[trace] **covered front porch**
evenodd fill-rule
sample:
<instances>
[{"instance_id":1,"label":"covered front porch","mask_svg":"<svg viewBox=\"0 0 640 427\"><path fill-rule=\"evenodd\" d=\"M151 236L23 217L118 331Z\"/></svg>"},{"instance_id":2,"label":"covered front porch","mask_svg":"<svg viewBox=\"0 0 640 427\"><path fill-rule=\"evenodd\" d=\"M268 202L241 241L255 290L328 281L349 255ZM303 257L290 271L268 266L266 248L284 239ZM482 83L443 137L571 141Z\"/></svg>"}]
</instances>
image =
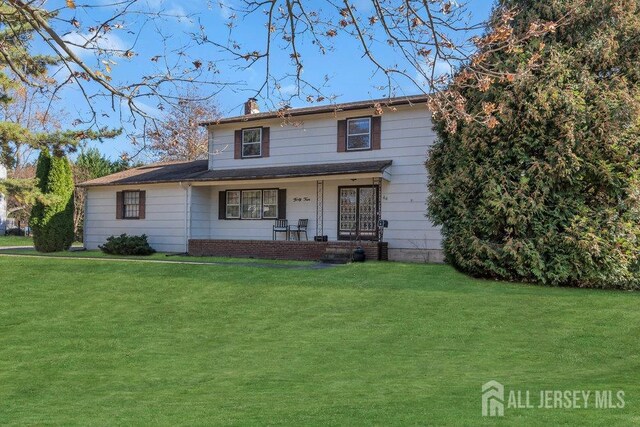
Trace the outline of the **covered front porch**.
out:
<instances>
[{"instance_id":1,"label":"covered front porch","mask_svg":"<svg viewBox=\"0 0 640 427\"><path fill-rule=\"evenodd\" d=\"M382 218L381 201L390 176L385 171L391 162L362 162L357 164L319 165L311 165L318 171L314 175L308 166L289 171L290 176L274 177L239 177L235 179L193 182L188 189L188 252L193 255L247 257L281 259L318 260L332 254L349 253L358 246L364 249L368 259L387 259L387 245L383 243L383 229L378 226ZM308 225L302 232L296 232L300 220ZM275 232L274 227L283 226L293 232Z\"/></svg>"}]
</instances>

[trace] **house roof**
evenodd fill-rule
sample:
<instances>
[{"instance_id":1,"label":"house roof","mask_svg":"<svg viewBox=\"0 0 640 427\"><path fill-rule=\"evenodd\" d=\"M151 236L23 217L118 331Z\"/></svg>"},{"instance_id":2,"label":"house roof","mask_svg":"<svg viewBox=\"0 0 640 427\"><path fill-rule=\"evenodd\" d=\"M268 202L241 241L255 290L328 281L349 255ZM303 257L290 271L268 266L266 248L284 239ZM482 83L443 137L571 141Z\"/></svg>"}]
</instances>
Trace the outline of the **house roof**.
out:
<instances>
[{"instance_id":1,"label":"house roof","mask_svg":"<svg viewBox=\"0 0 640 427\"><path fill-rule=\"evenodd\" d=\"M188 162L159 163L140 167L84 182L77 186L86 187L182 182L211 182L306 177L383 172L393 161L388 160L302 165L209 170L207 159Z\"/></svg>"},{"instance_id":2,"label":"house roof","mask_svg":"<svg viewBox=\"0 0 640 427\"><path fill-rule=\"evenodd\" d=\"M363 101L298 108L264 112L246 115L223 118L200 123L203 126L253 121L257 120L281 117L292 117L316 114L374 108L378 106L386 107L423 103L429 101L429 95L418 95L390 98L385 98Z\"/></svg>"}]
</instances>

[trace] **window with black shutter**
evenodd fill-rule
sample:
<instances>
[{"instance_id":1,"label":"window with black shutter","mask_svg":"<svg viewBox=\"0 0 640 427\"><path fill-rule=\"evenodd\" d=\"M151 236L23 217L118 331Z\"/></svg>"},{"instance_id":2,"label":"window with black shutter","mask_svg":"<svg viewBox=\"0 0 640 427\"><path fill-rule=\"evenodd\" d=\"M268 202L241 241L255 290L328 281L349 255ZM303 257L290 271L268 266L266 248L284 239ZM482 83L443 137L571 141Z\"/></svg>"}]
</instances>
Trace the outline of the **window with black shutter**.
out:
<instances>
[{"instance_id":1,"label":"window with black shutter","mask_svg":"<svg viewBox=\"0 0 640 427\"><path fill-rule=\"evenodd\" d=\"M244 220L259 219L275 219L284 218L286 206L286 190L282 189L247 189L243 190L228 190L219 192L219 219L240 219Z\"/></svg>"}]
</instances>

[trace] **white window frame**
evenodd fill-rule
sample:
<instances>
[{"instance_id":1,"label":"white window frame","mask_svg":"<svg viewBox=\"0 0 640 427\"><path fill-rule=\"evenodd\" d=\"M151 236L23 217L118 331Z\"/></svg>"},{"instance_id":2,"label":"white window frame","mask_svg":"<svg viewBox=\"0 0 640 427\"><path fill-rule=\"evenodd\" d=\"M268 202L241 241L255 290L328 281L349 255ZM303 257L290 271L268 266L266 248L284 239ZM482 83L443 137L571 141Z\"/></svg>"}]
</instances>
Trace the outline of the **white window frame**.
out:
<instances>
[{"instance_id":1,"label":"white window frame","mask_svg":"<svg viewBox=\"0 0 640 427\"><path fill-rule=\"evenodd\" d=\"M263 219L263 211L262 213L263 206L262 202L263 198L263 194L261 189L249 189L245 190L242 190L240 203L241 203L240 213L241 219L246 220L258 220ZM244 213L244 208L245 194L250 192L254 192L259 194L259 202L256 206L256 210L259 214L258 217L245 217L243 213Z\"/></svg>"},{"instance_id":2,"label":"white window frame","mask_svg":"<svg viewBox=\"0 0 640 427\"><path fill-rule=\"evenodd\" d=\"M122 218L125 219L140 219L140 191L134 190L127 190L122 192L123 209ZM137 215L133 216L127 215L127 206L136 206ZM135 194L135 198L137 201L137 203L127 203L127 196Z\"/></svg>"},{"instance_id":3,"label":"white window frame","mask_svg":"<svg viewBox=\"0 0 640 427\"><path fill-rule=\"evenodd\" d=\"M345 142L346 151L356 151L371 150L372 144L372 124L371 117L360 117L358 118L347 119L346 128L346 144ZM349 127L350 122L359 120L368 120L368 126L369 130L365 133L349 133ZM349 137L354 136L361 136L366 134L369 138L369 143L367 147L355 148L349 148Z\"/></svg>"},{"instance_id":4,"label":"white window frame","mask_svg":"<svg viewBox=\"0 0 640 427\"><path fill-rule=\"evenodd\" d=\"M262 218L265 219L278 219L278 206L279 198L278 189L263 189L262 192ZM275 204L271 204L267 205L265 202L265 192L269 192L268 191L274 192L275 194ZM275 208L274 210L275 214L272 216L266 216L265 214L266 210L265 207L267 206L271 206Z\"/></svg>"},{"instance_id":5,"label":"white window frame","mask_svg":"<svg viewBox=\"0 0 640 427\"><path fill-rule=\"evenodd\" d=\"M230 219L240 219L241 217L241 191L239 190L228 190L230 191L226 191L225 195L226 199L225 208L225 218ZM238 193L238 203L236 204L231 204L229 203L229 199L230 193ZM237 212L238 212L237 216L230 216L229 213L229 206L235 206L238 208Z\"/></svg>"},{"instance_id":6,"label":"white window frame","mask_svg":"<svg viewBox=\"0 0 640 427\"><path fill-rule=\"evenodd\" d=\"M225 206L224 219L241 220L260 220L264 219L269 220L278 219L279 215L279 188L269 188L263 189L249 188L251 189L237 190L225 190ZM245 199L245 192L260 192L260 207L256 209L260 213L260 217L245 217L243 214L243 203ZM265 204L265 199L264 195L266 191L271 191L275 193L275 204ZM238 204L229 204L230 193L238 193ZM237 207L238 216L229 216L229 207L231 206ZM273 207L274 214L269 216L265 215L265 206Z\"/></svg>"},{"instance_id":7,"label":"white window frame","mask_svg":"<svg viewBox=\"0 0 640 427\"><path fill-rule=\"evenodd\" d=\"M253 128L243 129L242 132L241 157L244 158L257 158L262 157L262 130L261 126L256 128ZM254 131L259 129L259 141L253 142L245 142L245 132L250 131ZM244 155L244 147L248 145L253 145L258 143L259 147L259 153L256 155Z\"/></svg>"}]
</instances>

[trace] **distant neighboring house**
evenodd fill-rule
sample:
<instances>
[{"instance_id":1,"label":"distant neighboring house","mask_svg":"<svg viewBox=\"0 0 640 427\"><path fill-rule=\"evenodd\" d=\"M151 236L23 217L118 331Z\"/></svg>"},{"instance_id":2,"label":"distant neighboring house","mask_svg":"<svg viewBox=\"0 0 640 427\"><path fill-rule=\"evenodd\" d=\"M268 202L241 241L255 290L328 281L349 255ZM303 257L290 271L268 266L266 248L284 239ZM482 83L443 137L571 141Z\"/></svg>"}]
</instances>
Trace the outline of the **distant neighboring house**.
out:
<instances>
[{"instance_id":1,"label":"distant neighboring house","mask_svg":"<svg viewBox=\"0 0 640 427\"><path fill-rule=\"evenodd\" d=\"M173 252L188 252L195 255L218 255L276 258L317 259L326 251L350 250L357 245L364 247L368 258L442 261L441 232L426 218L427 178L424 162L435 137L425 95L266 112L259 112L255 100L251 99L245 104L245 115L203 123L209 134L209 160L168 163L145 166L82 183L87 190L84 233L86 248L95 249L111 235L145 233L156 250ZM299 219L307 219L308 242L301 233L301 241L287 241L287 233L277 233L274 241L274 226L277 219L288 220L288 226L297 226ZM298 233L291 232L288 239L297 239Z\"/></svg>"},{"instance_id":2,"label":"distant neighboring house","mask_svg":"<svg viewBox=\"0 0 640 427\"><path fill-rule=\"evenodd\" d=\"M5 195L0 192L0 235L4 235L6 230L7 224L7 203ZM0 180L7 178L7 169L0 163Z\"/></svg>"}]
</instances>

